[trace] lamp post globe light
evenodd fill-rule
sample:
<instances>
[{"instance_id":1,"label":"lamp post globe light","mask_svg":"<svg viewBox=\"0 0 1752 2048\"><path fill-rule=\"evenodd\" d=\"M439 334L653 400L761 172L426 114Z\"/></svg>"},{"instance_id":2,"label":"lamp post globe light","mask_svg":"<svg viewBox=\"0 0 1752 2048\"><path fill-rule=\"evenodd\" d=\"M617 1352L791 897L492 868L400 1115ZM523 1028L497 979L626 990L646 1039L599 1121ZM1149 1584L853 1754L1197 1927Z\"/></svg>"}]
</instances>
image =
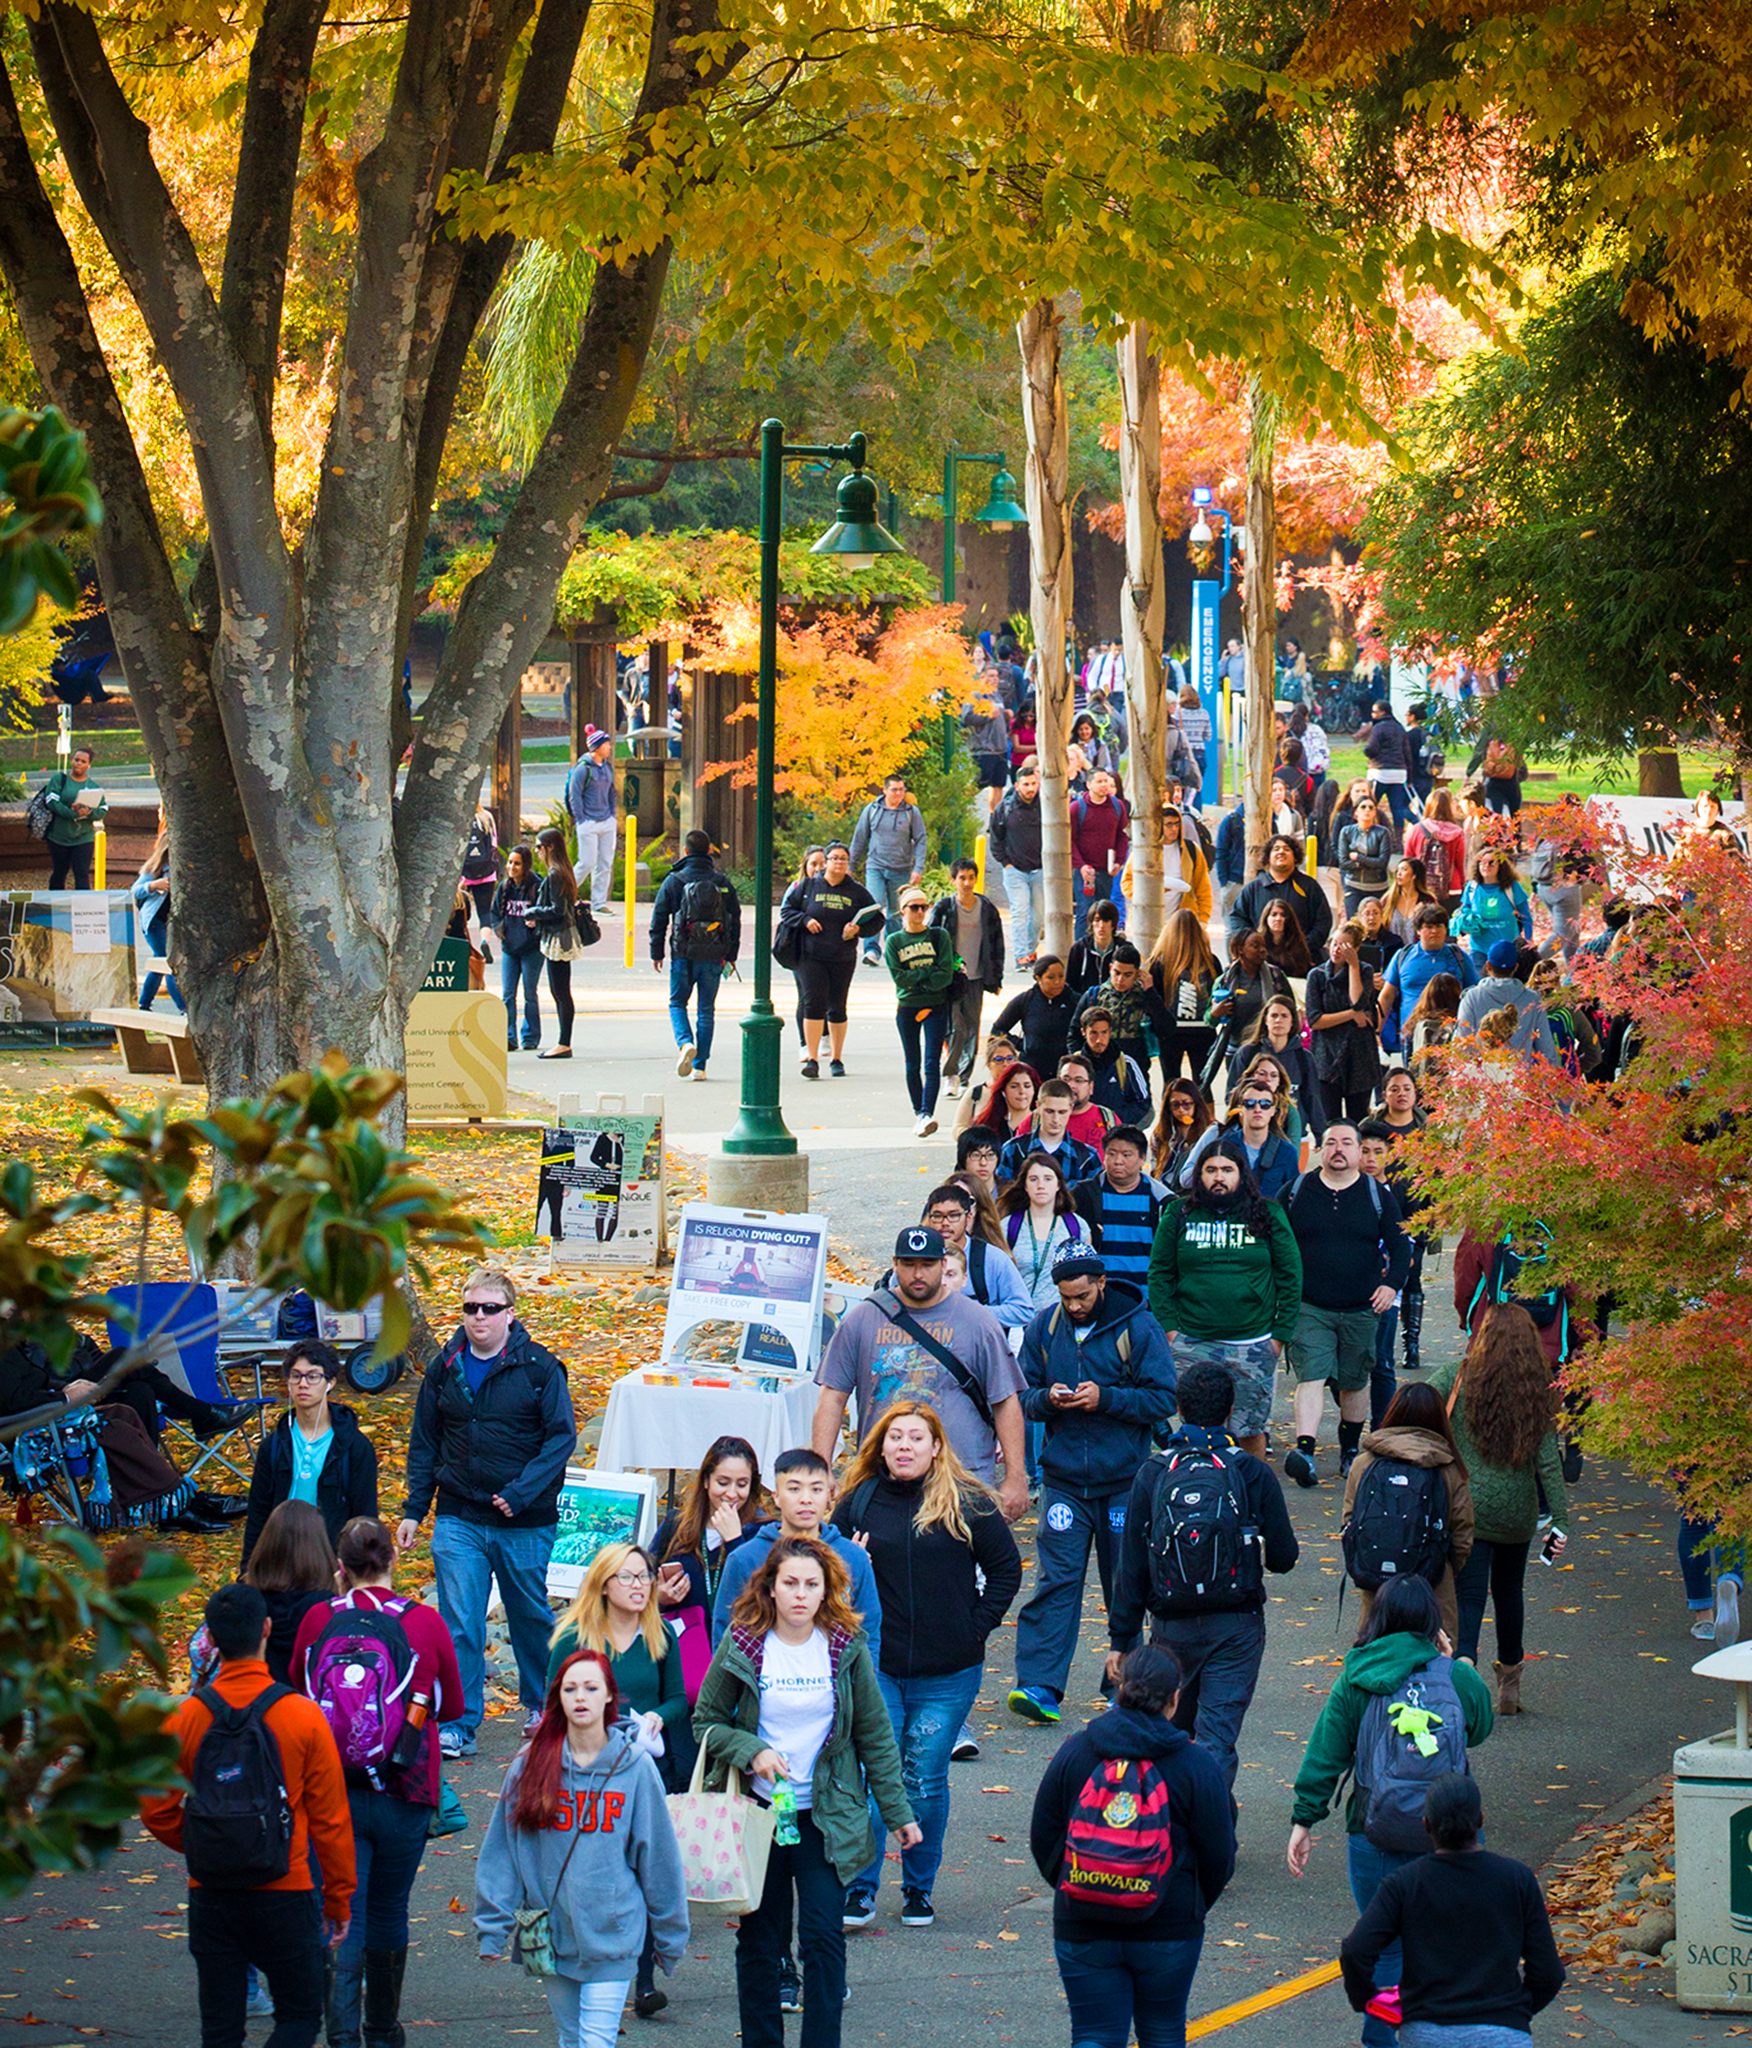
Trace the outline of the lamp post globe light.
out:
<instances>
[{"instance_id":1,"label":"lamp post globe light","mask_svg":"<svg viewBox=\"0 0 1752 2048\"><path fill-rule=\"evenodd\" d=\"M795 1211L808 1207L808 1165L784 1121L780 1104L782 1022L771 1000L777 627L784 462L795 459L822 458L852 465L836 489L837 522L812 545L811 553L833 556L851 569L872 567L878 556L906 551L877 520L878 488L865 471L866 436L856 432L845 445L785 445L783 422L768 419L760 429L760 502L753 1004L742 1024L741 1102L737 1121L708 1165L708 1200L722 1205Z\"/></svg>"}]
</instances>

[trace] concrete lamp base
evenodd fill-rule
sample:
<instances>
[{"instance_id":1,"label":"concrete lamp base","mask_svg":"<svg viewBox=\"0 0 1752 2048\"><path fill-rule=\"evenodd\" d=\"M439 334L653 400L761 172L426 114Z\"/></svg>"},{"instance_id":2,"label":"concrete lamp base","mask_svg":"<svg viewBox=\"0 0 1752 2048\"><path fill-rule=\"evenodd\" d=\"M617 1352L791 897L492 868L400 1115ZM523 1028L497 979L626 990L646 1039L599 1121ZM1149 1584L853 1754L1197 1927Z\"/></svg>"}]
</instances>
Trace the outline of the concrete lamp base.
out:
<instances>
[{"instance_id":1,"label":"concrete lamp base","mask_svg":"<svg viewBox=\"0 0 1752 2048\"><path fill-rule=\"evenodd\" d=\"M715 1206L789 1213L807 1212L809 1204L809 1165L807 1156L800 1153L777 1155L730 1154L719 1152L707 1155L707 1202Z\"/></svg>"}]
</instances>

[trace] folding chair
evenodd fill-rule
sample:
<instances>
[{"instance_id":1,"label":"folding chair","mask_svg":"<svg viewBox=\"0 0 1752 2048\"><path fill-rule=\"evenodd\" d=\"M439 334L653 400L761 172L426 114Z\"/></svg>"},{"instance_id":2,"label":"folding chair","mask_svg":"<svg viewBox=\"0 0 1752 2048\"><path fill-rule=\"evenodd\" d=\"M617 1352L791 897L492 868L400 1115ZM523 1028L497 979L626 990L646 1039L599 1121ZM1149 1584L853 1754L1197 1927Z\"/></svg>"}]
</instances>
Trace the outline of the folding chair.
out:
<instances>
[{"instance_id":1,"label":"folding chair","mask_svg":"<svg viewBox=\"0 0 1752 2048\"><path fill-rule=\"evenodd\" d=\"M183 1282L152 1282L107 1290L119 1313L108 1325L109 1342L116 1350L152 1340L159 1350L156 1365L198 1399L233 1412L231 1426L204 1442L190 1424L160 1412L165 1435L186 1443L195 1455L184 1476L194 1481L209 1463L217 1463L247 1490L252 1475L255 1452L260 1442L262 1410L275 1404L260 1394L260 1374L249 1362L223 1363L219 1356L217 1296L212 1285ZM232 1372L251 1369L258 1391L253 1397L240 1398L229 1383Z\"/></svg>"},{"instance_id":2,"label":"folding chair","mask_svg":"<svg viewBox=\"0 0 1752 2048\"><path fill-rule=\"evenodd\" d=\"M101 1518L99 1495L108 1495L97 1441L103 1424L88 1410L25 1432L0 1452L0 1475L6 1490L18 1500L18 1522L27 1527L34 1519L32 1500L41 1500L51 1519L83 1530L97 1527Z\"/></svg>"}]
</instances>

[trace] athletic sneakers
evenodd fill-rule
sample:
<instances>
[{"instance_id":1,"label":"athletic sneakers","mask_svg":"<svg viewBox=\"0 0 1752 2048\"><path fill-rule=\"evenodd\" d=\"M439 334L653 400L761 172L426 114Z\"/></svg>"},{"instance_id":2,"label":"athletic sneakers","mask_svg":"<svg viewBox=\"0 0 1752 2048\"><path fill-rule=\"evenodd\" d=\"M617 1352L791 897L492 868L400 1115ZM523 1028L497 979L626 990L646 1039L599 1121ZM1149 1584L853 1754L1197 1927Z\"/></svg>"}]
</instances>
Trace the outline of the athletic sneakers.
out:
<instances>
[{"instance_id":1,"label":"athletic sneakers","mask_svg":"<svg viewBox=\"0 0 1752 2048\"><path fill-rule=\"evenodd\" d=\"M844 1078L846 1074L846 1068L842 1059L831 1059L829 1066L829 1075L834 1078Z\"/></svg>"},{"instance_id":2,"label":"athletic sneakers","mask_svg":"<svg viewBox=\"0 0 1752 2048\"><path fill-rule=\"evenodd\" d=\"M950 1101L960 1100L963 1090L961 1084L957 1081L952 1081L944 1088L944 1099Z\"/></svg>"},{"instance_id":3,"label":"athletic sneakers","mask_svg":"<svg viewBox=\"0 0 1752 2048\"><path fill-rule=\"evenodd\" d=\"M1358 1453L1355 1448L1342 1450L1340 1454L1339 1475L1341 1483L1347 1480Z\"/></svg>"},{"instance_id":4,"label":"athletic sneakers","mask_svg":"<svg viewBox=\"0 0 1752 2048\"><path fill-rule=\"evenodd\" d=\"M446 1760L462 1759L475 1755L476 1741L455 1724L445 1724L439 1730L439 1743L441 1755Z\"/></svg>"},{"instance_id":5,"label":"athletic sneakers","mask_svg":"<svg viewBox=\"0 0 1752 2048\"><path fill-rule=\"evenodd\" d=\"M1284 1455L1283 1468L1286 1475L1292 1477L1300 1487L1306 1489L1318 1486L1318 1477L1312 1457L1299 1446L1294 1446Z\"/></svg>"},{"instance_id":6,"label":"athletic sneakers","mask_svg":"<svg viewBox=\"0 0 1752 2048\"><path fill-rule=\"evenodd\" d=\"M980 1746L969 1724L964 1723L951 1750L951 1758L955 1761L967 1761L977 1759L981 1753Z\"/></svg>"},{"instance_id":7,"label":"athletic sneakers","mask_svg":"<svg viewBox=\"0 0 1752 2048\"><path fill-rule=\"evenodd\" d=\"M701 1065L696 1065L689 1079L693 1083L704 1083L708 1079L706 1068Z\"/></svg>"},{"instance_id":8,"label":"athletic sneakers","mask_svg":"<svg viewBox=\"0 0 1752 2048\"><path fill-rule=\"evenodd\" d=\"M1737 1643L1740 1631L1739 1602L1740 1587L1736 1580L1724 1577L1718 1580L1715 1590L1714 1629L1713 1641L1718 1649L1729 1647Z\"/></svg>"},{"instance_id":9,"label":"athletic sneakers","mask_svg":"<svg viewBox=\"0 0 1752 2048\"><path fill-rule=\"evenodd\" d=\"M679 1047L676 1066L677 1075L685 1079L693 1070L695 1063L695 1046L689 1042Z\"/></svg>"},{"instance_id":10,"label":"athletic sneakers","mask_svg":"<svg viewBox=\"0 0 1752 2048\"><path fill-rule=\"evenodd\" d=\"M922 1137L927 1137L935 1133L938 1128L936 1117L922 1112L915 1121L915 1135Z\"/></svg>"},{"instance_id":11,"label":"athletic sneakers","mask_svg":"<svg viewBox=\"0 0 1752 2048\"><path fill-rule=\"evenodd\" d=\"M935 1917L931 1894L916 1886L904 1886L901 1925L913 1928L926 1928L933 1925Z\"/></svg>"},{"instance_id":12,"label":"athletic sneakers","mask_svg":"<svg viewBox=\"0 0 1752 2048\"><path fill-rule=\"evenodd\" d=\"M272 1997L264 1980L257 1976L249 1988L246 2009L247 2017L274 2020L275 2012Z\"/></svg>"},{"instance_id":13,"label":"athletic sneakers","mask_svg":"<svg viewBox=\"0 0 1752 2048\"><path fill-rule=\"evenodd\" d=\"M1007 1703L1010 1710L1020 1718L1038 1725L1053 1725L1060 1722L1061 1714L1058 1699L1045 1687L1017 1687L1008 1694Z\"/></svg>"},{"instance_id":14,"label":"athletic sneakers","mask_svg":"<svg viewBox=\"0 0 1752 2048\"><path fill-rule=\"evenodd\" d=\"M779 1964L779 2004L782 2012L795 2013L802 2011L802 1985L797 1963L792 1955L788 1952L781 1956Z\"/></svg>"},{"instance_id":15,"label":"athletic sneakers","mask_svg":"<svg viewBox=\"0 0 1752 2048\"><path fill-rule=\"evenodd\" d=\"M845 1930L861 1929L871 1924L876 1916L876 1890L867 1884L855 1884L847 1889L843 1906L842 1925Z\"/></svg>"},{"instance_id":16,"label":"athletic sneakers","mask_svg":"<svg viewBox=\"0 0 1752 2048\"><path fill-rule=\"evenodd\" d=\"M818 1079L820 1072L818 1059L805 1058L801 1065L801 1077L809 1079Z\"/></svg>"}]
</instances>

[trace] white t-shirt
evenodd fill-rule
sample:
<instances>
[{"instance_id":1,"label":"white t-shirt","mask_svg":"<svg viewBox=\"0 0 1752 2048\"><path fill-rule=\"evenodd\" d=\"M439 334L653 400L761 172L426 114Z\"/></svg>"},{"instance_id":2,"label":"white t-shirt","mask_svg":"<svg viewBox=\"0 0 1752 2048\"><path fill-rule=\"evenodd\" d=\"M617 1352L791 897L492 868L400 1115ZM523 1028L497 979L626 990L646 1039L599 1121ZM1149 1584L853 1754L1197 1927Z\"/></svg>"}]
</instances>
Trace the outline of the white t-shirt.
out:
<instances>
[{"instance_id":1,"label":"white t-shirt","mask_svg":"<svg viewBox=\"0 0 1752 2048\"><path fill-rule=\"evenodd\" d=\"M814 1764L834 1724L835 1699L828 1638L820 1629L814 1629L804 1645L788 1646L774 1630L766 1635L760 1682L759 1739L786 1759L797 1808L811 1807ZM761 1797L771 1800L772 1780L756 1777L752 1782Z\"/></svg>"}]
</instances>

